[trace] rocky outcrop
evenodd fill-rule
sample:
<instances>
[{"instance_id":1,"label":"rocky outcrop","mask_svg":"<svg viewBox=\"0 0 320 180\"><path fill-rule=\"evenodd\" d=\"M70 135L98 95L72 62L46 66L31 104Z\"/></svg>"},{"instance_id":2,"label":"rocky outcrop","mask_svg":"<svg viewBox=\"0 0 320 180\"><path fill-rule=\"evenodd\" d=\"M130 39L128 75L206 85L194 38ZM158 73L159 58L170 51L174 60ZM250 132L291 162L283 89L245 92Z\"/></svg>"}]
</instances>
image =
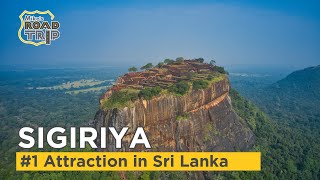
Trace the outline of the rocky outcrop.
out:
<instances>
[{"instance_id":1,"label":"rocky outcrop","mask_svg":"<svg viewBox=\"0 0 320 180\"><path fill-rule=\"evenodd\" d=\"M114 127L119 131L124 127L129 127L127 134L123 140L123 145L122 149L115 149L115 140L108 130L107 133L107 141L108 147L99 151L132 151L129 147L132 138L137 127L143 127L152 146L151 151L230 151L245 150L251 147L254 141L254 136L244 120L239 117L232 108L230 98L228 94L230 87L228 79L226 78L215 83L206 89L202 90L191 91L187 94L183 96L177 96L170 94L162 94L150 100L144 100L140 99L134 102L132 107L126 107L122 109L110 109L106 110L100 109L96 114L94 124L95 128L99 131L101 127ZM134 148L134 151L148 151L142 146ZM96 144L100 144L100 138ZM188 114L188 116L182 116L184 114ZM180 116L180 121L176 119ZM181 117L186 118L181 120Z\"/></svg>"}]
</instances>

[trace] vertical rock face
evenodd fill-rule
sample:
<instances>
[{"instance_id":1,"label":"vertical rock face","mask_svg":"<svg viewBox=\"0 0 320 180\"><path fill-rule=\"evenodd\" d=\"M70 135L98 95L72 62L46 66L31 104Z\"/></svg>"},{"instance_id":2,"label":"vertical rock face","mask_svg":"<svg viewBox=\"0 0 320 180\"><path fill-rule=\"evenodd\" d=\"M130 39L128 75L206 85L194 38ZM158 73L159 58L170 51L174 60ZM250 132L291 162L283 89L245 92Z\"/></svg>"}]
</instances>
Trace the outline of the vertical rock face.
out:
<instances>
[{"instance_id":1,"label":"vertical rock face","mask_svg":"<svg viewBox=\"0 0 320 180\"><path fill-rule=\"evenodd\" d=\"M228 79L227 78L215 83L206 89L193 91L183 96L177 96L169 94L162 94L150 100L144 100L140 99L134 102L134 106L121 109L100 110L96 113L94 125L100 134L100 127L114 127L119 131L124 127L130 127L122 143L122 149L115 149L115 140L109 131L107 131L107 142L108 148L98 150L103 151L230 151L245 150L252 146L254 139L253 133L249 128L244 120L237 115L232 108L230 99L228 93L230 88ZM152 148L147 150L142 146L137 146L134 150L129 148L130 143L137 127L143 127L145 131ZM188 116L180 116L184 114L188 114ZM100 144L100 138L97 143Z\"/></svg>"}]
</instances>

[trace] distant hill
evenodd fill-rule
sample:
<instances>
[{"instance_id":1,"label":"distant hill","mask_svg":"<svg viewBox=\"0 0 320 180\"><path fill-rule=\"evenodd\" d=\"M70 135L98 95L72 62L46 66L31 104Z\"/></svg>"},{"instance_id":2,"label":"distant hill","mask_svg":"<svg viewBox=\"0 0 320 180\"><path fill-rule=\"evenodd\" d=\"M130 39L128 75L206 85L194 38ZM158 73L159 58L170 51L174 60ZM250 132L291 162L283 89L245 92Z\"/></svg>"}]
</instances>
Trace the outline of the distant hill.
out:
<instances>
[{"instance_id":1,"label":"distant hill","mask_svg":"<svg viewBox=\"0 0 320 180\"><path fill-rule=\"evenodd\" d=\"M308 126L312 128L320 127L320 65L317 66L304 69L296 71L290 74L285 78L273 84L265 89L264 96L261 103L266 107L267 111L274 115L278 114L282 114L283 117L284 115L290 124L296 122L303 126Z\"/></svg>"},{"instance_id":2,"label":"distant hill","mask_svg":"<svg viewBox=\"0 0 320 180\"><path fill-rule=\"evenodd\" d=\"M271 86L272 89L277 89L277 92L280 93L285 96L296 95L306 97L304 98L315 100L313 96L319 97L320 93L320 65L316 66L307 68L302 70L296 71L292 73L285 78L279 81Z\"/></svg>"}]
</instances>

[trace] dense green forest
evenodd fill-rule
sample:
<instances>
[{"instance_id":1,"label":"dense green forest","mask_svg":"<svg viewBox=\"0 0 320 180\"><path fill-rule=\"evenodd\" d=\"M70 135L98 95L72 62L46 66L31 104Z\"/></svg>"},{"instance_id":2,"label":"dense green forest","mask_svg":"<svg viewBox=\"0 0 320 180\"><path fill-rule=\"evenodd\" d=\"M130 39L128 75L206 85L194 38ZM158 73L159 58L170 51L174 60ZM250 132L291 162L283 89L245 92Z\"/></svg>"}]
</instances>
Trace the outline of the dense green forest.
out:
<instances>
[{"instance_id":1,"label":"dense green forest","mask_svg":"<svg viewBox=\"0 0 320 180\"><path fill-rule=\"evenodd\" d=\"M320 149L320 106L320 66L316 66L293 72L281 80L272 83L272 77L261 78L245 78L245 81L238 78L231 78L233 86L248 99L249 99L268 115L276 126L275 130L279 133L269 134L269 136L276 136L275 144L270 145L272 151L277 150L271 155L280 158L270 162L272 166L279 162L279 168L272 171L277 177L283 179L282 175L296 179L319 179L320 177ZM285 167L289 170L286 174L281 167Z\"/></svg>"},{"instance_id":2,"label":"dense green forest","mask_svg":"<svg viewBox=\"0 0 320 180\"><path fill-rule=\"evenodd\" d=\"M63 69L29 70L21 69L14 71L0 71L0 124L1 122L0 131L1 147L0 154L1 158L0 165L0 179L20 179L23 177L37 177L47 179L56 179L61 177L61 173L21 173L15 171L15 152L22 150L17 146L20 141L18 134L19 129L26 126L35 128L39 126L46 127L53 127L58 126L67 128L73 126L87 126L89 121L93 118L99 106L98 101L100 96L104 90L98 91L90 91L86 93L70 94L65 92L78 88L55 90L50 90L46 89L40 90L34 89L37 87L48 87L84 79L111 80L100 85L106 87L111 84L116 77L121 73L121 69L101 68L103 69ZM68 177L78 177L73 173L68 173ZM49 148L45 148L41 151L53 151ZM93 88L84 86L79 89ZM60 151L69 150L66 148Z\"/></svg>"},{"instance_id":3,"label":"dense green forest","mask_svg":"<svg viewBox=\"0 0 320 180\"><path fill-rule=\"evenodd\" d=\"M207 178L212 179L320 179L320 160L319 121L319 107L315 106L320 102L315 98L319 93L319 79L310 79L310 77L320 77L315 75L312 68L312 75L297 82L295 77L289 76L283 80L276 83L272 80L268 81L264 78L237 79L231 76L233 89L230 93L232 104L236 112L253 131L256 137L256 142L252 151L262 151L262 172L235 172L205 173ZM104 90L89 91L85 93L71 94L65 93L71 89L61 90L50 90L46 89L40 90L31 87L44 87L55 86L67 82L77 81L81 79L113 80L122 73L123 69L106 68L108 69L80 69L38 70L0 71L0 120L1 125L0 130L1 146L0 179L120 179L124 177L131 179L184 179L193 177L192 172L128 172L120 174L115 172L15 172L15 152L21 150L18 146L19 141L18 130L25 126L36 127L40 126L49 127L59 126L67 128L71 126L86 126L93 117L99 106L98 100ZM100 86L107 86L114 81L108 81ZM75 87L71 90L91 88L84 86L80 88ZM296 76L302 76L300 72L292 74ZM53 151L46 147L41 151ZM68 147L60 151L71 151ZM307 91L314 95L306 94ZM84 151L92 151L90 148ZM292 78L294 83L290 82Z\"/></svg>"},{"instance_id":4,"label":"dense green forest","mask_svg":"<svg viewBox=\"0 0 320 180\"><path fill-rule=\"evenodd\" d=\"M233 107L240 117L247 120L250 125L252 120L256 126L253 129L257 139L253 150L257 150L262 152L262 169L261 173L247 172L236 172L229 174L225 174L229 177L244 179L244 178L271 179L318 179L320 176L320 165L319 158L320 146L319 139L311 134L306 134L291 128L270 120L268 116L260 110L251 102L240 96L239 93L233 90L231 93Z\"/></svg>"}]
</instances>

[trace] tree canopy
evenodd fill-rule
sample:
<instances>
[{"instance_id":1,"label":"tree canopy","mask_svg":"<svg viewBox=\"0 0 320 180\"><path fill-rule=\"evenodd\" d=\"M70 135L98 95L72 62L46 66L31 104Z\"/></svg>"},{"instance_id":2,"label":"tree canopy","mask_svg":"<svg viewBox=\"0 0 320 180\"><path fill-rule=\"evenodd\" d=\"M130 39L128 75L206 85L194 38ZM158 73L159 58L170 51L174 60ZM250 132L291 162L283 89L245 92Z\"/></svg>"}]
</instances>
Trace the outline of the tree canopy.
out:
<instances>
[{"instance_id":1,"label":"tree canopy","mask_svg":"<svg viewBox=\"0 0 320 180\"><path fill-rule=\"evenodd\" d=\"M129 68L128 71L131 72L136 72L138 69L135 67L133 66Z\"/></svg>"},{"instance_id":2,"label":"tree canopy","mask_svg":"<svg viewBox=\"0 0 320 180\"><path fill-rule=\"evenodd\" d=\"M188 83L184 81L181 81L169 87L169 92L172 92L178 95L183 95L187 93L190 87Z\"/></svg>"},{"instance_id":3,"label":"tree canopy","mask_svg":"<svg viewBox=\"0 0 320 180\"><path fill-rule=\"evenodd\" d=\"M139 97L144 97L142 98L149 100L153 98L151 97L153 97L160 94L161 90L161 88L157 86L158 87L148 88L142 89L139 93Z\"/></svg>"},{"instance_id":4,"label":"tree canopy","mask_svg":"<svg viewBox=\"0 0 320 180\"><path fill-rule=\"evenodd\" d=\"M164 62L159 62L157 66L158 67L160 68L161 67L164 65Z\"/></svg>"},{"instance_id":5,"label":"tree canopy","mask_svg":"<svg viewBox=\"0 0 320 180\"><path fill-rule=\"evenodd\" d=\"M192 86L194 90L204 89L208 87L209 83L207 81L201 80L196 80L198 81L194 81Z\"/></svg>"},{"instance_id":6,"label":"tree canopy","mask_svg":"<svg viewBox=\"0 0 320 180\"><path fill-rule=\"evenodd\" d=\"M184 58L182 57L177 57L176 60L177 63L182 63L184 60Z\"/></svg>"},{"instance_id":7,"label":"tree canopy","mask_svg":"<svg viewBox=\"0 0 320 180\"><path fill-rule=\"evenodd\" d=\"M201 63L205 62L204 61L204 58L203 58L199 57L201 58L196 58L195 60Z\"/></svg>"},{"instance_id":8,"label":"tree canopy","mask_svg":"<svg viewBox=\"0 0 320 180\"><path fill-rule=\"evenodd\" d=\"M214 70L220 72L218 73L227 74L229 73L223 68L225 67L218 66L214 66Z\"/></svg>"},{"instance_id":9,"label":"tree canopy","mask_svg":"<svg viewBox=\"0 0 320 180\"><path fill-rule=\"evenodd\" d=\"M216 61L214 60L210 60L210 64L215 66L216 65Z\"/></svg>"},{"instance_id":10,"label":"tree canopy","mask_svg":"<svg viewBox=\"0 0 320 180\"><path fill-rule=\"evenodd\" d=\"M147 63L147 64L143 66L139 69L142 69L140 70L149 69L153 67L153 64L151 63Z\"/></svg>"},{"instance_id":11,"label":"tree canopy","mask_svg":"<svg viewBox=\"0 0 320 180\"><path fill-rule=\"evenodd\" d=\"M174 63L174 60L170 59L165 59L164 62L166 64L170 64Z\"/></svg>"}]
</instances>

